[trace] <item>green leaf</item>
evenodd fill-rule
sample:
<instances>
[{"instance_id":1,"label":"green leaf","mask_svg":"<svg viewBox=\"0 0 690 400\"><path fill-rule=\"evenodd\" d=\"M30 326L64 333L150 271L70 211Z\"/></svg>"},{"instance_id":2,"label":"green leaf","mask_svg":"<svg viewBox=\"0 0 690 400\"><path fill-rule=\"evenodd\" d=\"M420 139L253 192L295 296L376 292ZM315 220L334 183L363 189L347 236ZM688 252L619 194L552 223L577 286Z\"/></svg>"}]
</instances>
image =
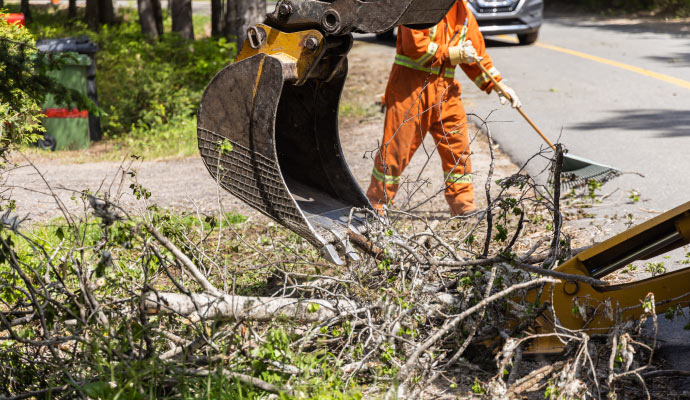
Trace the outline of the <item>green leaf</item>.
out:
<instances>
[{"instance_id":1,"label":"green leaf","mask_svg":"<svg viewBox=\"0 0 690 400\"><path fill-rule=\"evenodd\" d=\"M85 385L81 388L88 397L93 398L101 398L106 396L110 390L110 386L107 382L99 381L94 381L96 382L91 382Z\"/></svg>"},{"instance_id":2,"label":"green leaf","mask_svg":"<svg viewBox=\"0 0 690 400\"><path fill-rule=\"evenodd\" d=\"M307 307L307 312L311 313L315 313L320 310L320 305L317 303L310 303Z\"/></svg>"}]
</instances>

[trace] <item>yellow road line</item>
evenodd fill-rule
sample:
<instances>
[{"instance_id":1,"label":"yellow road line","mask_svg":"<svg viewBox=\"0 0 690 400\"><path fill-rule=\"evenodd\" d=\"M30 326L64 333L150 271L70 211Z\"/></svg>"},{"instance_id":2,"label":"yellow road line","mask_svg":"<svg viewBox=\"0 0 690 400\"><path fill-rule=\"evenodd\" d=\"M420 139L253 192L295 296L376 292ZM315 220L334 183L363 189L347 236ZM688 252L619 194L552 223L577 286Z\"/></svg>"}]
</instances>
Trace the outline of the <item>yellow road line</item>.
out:
<instances>
[{"instance_id":1,"label":"yellow road line","mask_svg":"<svg viewBox=\"0 0 690 400\"><path fill-rule=\"evenodd\" d=\"M539 47L572 55L619 68L633 72L679 86L690 90L690 82L682 79L659 73L646 69L611 60L604 58L591 55L581 52L553 45L538 42L534 44ZM506 35L499 35L498 37L504 40L517 43L518 41L513 37Z\"/></svg>"},{"instance_id":2,"label":"yellow road line","mask_svg":"<svg viewBox=\"0 0 690 400\"><path fill-rule=\"evenodd\" d=\"M688 89L690 89L690 82L682 79L659 73L646 69L626 64L600 57L595 56L580 52L556 46L543 43L535 43L535 45L544 48L576 56L594 61L619 68L633 72L660 80L669 83Z\"/></svg>"}]
</instances>

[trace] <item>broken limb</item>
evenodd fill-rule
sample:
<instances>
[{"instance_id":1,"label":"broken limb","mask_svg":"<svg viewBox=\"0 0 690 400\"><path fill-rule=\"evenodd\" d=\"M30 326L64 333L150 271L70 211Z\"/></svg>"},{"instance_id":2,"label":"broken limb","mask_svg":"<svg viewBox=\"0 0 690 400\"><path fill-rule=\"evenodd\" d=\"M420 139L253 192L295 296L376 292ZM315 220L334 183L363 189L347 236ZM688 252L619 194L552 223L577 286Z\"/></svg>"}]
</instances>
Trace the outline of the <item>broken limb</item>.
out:
<instances>
[{"instance_id":1,"label":"broken limb","mask_svg":"<svg viewBox=\"0 0 690 400\"><path fill-rule=\"evenodd\" d=\"M334 301L315 299L306 299L259 297L234 296L228 295L215 296L207 294L193 294L189 296L176 293L149 293L146 298L144 307L147 313L172 313L187 317L194 322L204 319L220 319L268 321L283 317L289 319L308 323L324 321L338 316L342 313L350 312L358 308L354 302L346 300Z\"/></svg>"}]
</instances>

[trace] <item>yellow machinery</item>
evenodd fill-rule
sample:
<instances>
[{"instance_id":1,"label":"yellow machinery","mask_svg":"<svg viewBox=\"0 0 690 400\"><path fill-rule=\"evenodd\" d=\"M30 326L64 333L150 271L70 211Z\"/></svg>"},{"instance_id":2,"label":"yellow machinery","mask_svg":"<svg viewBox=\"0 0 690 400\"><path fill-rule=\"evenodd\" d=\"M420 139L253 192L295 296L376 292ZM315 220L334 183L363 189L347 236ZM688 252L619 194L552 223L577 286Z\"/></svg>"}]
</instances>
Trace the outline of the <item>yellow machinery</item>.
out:
<instances>
[{"instance_id":1,"label":"yellow machinery","mask_svg":"<svg viewBox=\"0 0 690 400\"><path fill-rule=\"evenodd\" d=\"M570 330L583 330L589 334L606 333L615 323L617 317L623 321L640 318L644 313L643 303L650 292L654 294L657 312L661 313L674 306L687 306L690 302L690 267L627 284L595 286L579 281L566 281L553 285L548 285L542 290L529 292L526 300L535 302L537 294L541 293L540 303L551 303L553 307L549 307L545 313L538 318L535 333L545 334L559 332L556 326ZM690 243L690 201L680 206L615 236L580 253L554 270L560 272L600 279L638 260L645 260L665 253ZM556 335L545 335L532 340L530 353L559 353L563 348L563 344Z\"/></svg>"}]
</instances>

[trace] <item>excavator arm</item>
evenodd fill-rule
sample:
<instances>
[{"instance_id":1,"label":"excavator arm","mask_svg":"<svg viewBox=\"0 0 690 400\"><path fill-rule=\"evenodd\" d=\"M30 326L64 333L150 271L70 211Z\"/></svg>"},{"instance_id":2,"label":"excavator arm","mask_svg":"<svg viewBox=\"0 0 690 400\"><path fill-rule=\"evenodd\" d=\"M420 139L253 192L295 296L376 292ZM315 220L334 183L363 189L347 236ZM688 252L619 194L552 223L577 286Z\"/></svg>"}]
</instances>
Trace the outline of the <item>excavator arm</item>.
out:
<instances>
[{"instance_id":1,"label":"excavator arm","mask_svg":"<svg viewBox=\"0 0 690 400\"><path fill-rule=\"evenodd\" d=\"M342 154L338 132L339 100L347 72L347 56L352 44L352 32L384 32L402 23L421 28L436 25L445 15L456 0L280 0L263 23L250 27L242 49L235 62L222 69L210 82L202 98L198 113L198 140L201 156L208 170L221 186L249 205L295 232L320 249L323 256L337 264L343 264L342 256L358 258L346 237L348 233L363 234L366 230L366 211L371 205L350 172Z\"/></svg>"},{"instance_id":2,"label":"excavator arm","mask_svg":"<svg viewBox=\"0 0 690 400\"><path fill-rule=\"evenodd\" d=\"M583 330L590 334L607 333L617 322L638 319L645 313L644 303L650 293L654 294L656 313L662 313L672 307L690 305L690 267L626 284L595 286L580 281L568 280L537 290L530 291L525 300L541 304L548 303L552 304L538 319L534 333L542 334L531 342L529 352L541 354L557 353L563 350L563 344L556 333L571 330ZM690 243L690 201L663 214L621 233L582 252L555 269L560 272L600 279L638 260L646 260L660 255Z\"/></svg>"}]
</instances>

